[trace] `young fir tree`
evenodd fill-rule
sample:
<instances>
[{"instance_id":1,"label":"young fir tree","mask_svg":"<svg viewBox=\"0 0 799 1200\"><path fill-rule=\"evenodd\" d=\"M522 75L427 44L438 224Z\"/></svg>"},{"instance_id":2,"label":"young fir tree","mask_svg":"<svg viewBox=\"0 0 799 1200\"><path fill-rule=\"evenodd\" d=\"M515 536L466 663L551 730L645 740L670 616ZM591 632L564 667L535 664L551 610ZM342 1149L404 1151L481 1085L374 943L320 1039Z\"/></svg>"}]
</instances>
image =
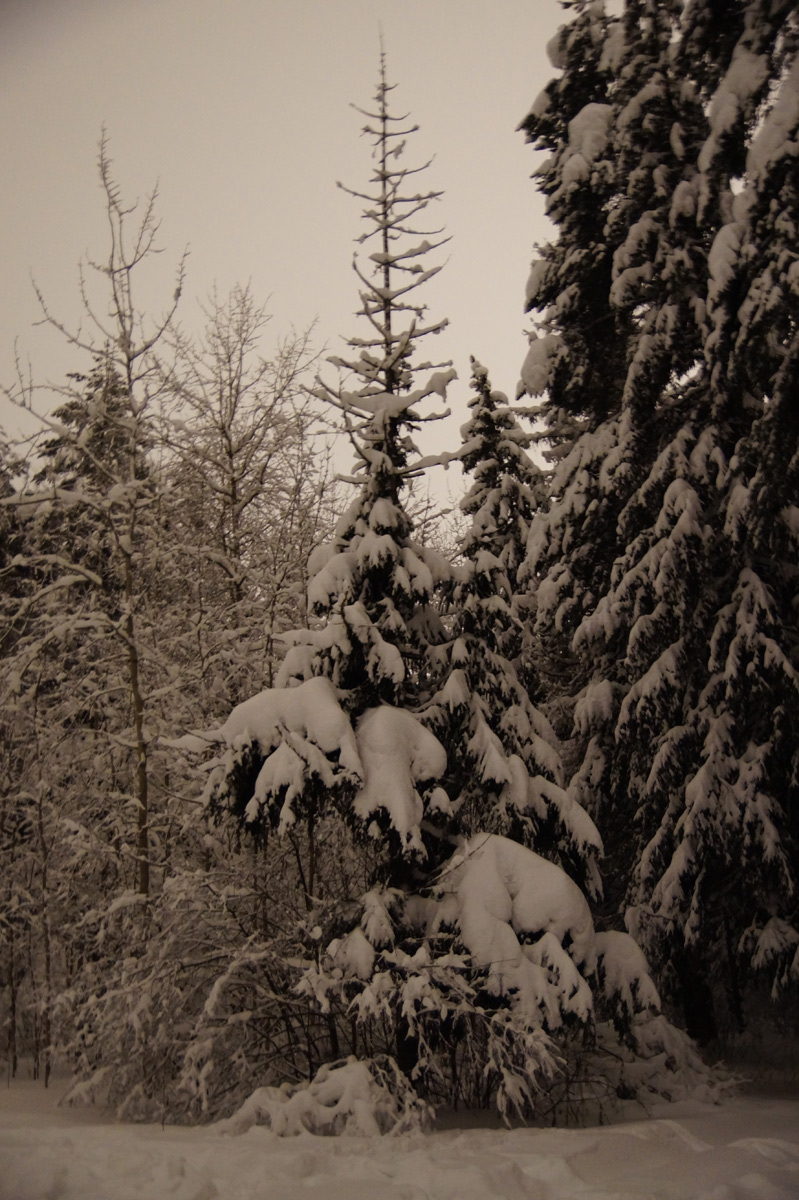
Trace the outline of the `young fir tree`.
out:
<instances>
[{"instance_id":1,"label":"young fir tree","mask_svg":"<svg viewBox=\"0 0 799 1200\"><path fill-rule=\"evenodd\" d=\"M377 163L365 218L378 246L372 255L376 279L356 263L370 336L350 343L358 357L336 363L355 375L354 386L320 384L320 393L340 409L356 449L358 495L339 523L333 544L315 558L308 600L322 625L294 636L277 686L240 705L212 738L225 747L206 788L211 805L238 813L247 829L269 842L275 831L296 848L298 892L295 960L305 958L296 988L309 999L308 1028L314 1011L327 1017L327 1038L299 1039L296 1063L310 1074L315 1063L349 1050L374 1063L376 1054L391 1055L416 1088L431 1100L497 1104L504 1113L554 1110L577 1094L589 1101L639 1080L638 1092L662 1089L675 1064L697 1066L681 1037L665 1022L643 961L627 935L595 935L585 896L559 865L492 829L504 805L509 817L503 828L530 841L550 837L549 850L592 880L597 841L590 820L562 796L547 728L499 646L515 633L507 576L530 501L519 436L495 411L488 382L481 375L478 452L488 454L492 436L501 460L491 498L505 537L475 514L463 587L463 637L455 636L433 606L434 594L449 585L452 569L414 540L402 493L422 469L411 440L425 398L443 392L453 373L439 370L420 386L414 383L416 342L441 326L427 323L414 289L433 274L419 262L431 247L410 222L435 196L405 191L409 174L397 154L409 129L389 112L384 65L374 111L367 114ZM442 706L458 707L471 686L477 723L448 731L446 747L431 729ZM253 1111L280 1128L277 1115L293 1097L266 1087L253 1096ZM478 762L496 803L464 805L469 768ZM506 726L490 687L497 682L511 705ZM487 457L479 469L481 491L489 483L493 468ZM472 671L462 670L458 649L467 645ZM481 650L490 670L484 678L476 664Z\"/></svg>"},{"instance_id":2,"label":"young fir tree","mask_svg":"<svg viewBox=\"0 0 799 1200\"><path fill-rule=\"evenodd\" d=\"M761 431L769 425L784 365L790 362L793 324L789 258L767 248L765 277L752 250L756 240L790 226L790 192L781 185L778 161L790 143L791 73L796 43L795 14L780 6L766 14L757 3L740 6L724 35L711 40L708 27L727 18L698 4L678 10L627 3L608 47L645 84L612 122L611 155L640 169L619 171L619 200L607 229L629 226L616 252L609 301L633 314L625 382L618 392L619 418L584 436L553 481L554 503L532 529L528 569L538 594L538 622L543 631L579 618L572 644L582 663L572 686L576 731L587 752L570 788L596 818L610 855L613 900L634 902L628 918L659 965L665 982L683 1004L691 1030L708 1038L714 1031L704 960L721 961L733 1011L741 1016L741 972L771 964L782 983L789 982L795 886L790 867L796 833L792 793L796 690L792 661L796 635L783 559L772 563L754 549L756 523L750 480L764 478ZM747 324L761 299L766 275L773 290L781 275L787 304L765 354L747 350ZM749 224L758 190L776 223ZM784 150L758 156L758 126ZM612 516L610 538L597 538L603 505ZM598 489L578 462L599 462ZM772 545L791 549L790 520ZM618 89L623 100L626 68L621 67ZM567 549L565 561L556 561L556 546ZM648 170L653 188L641 191ZM781 513L792 502L783 491Z\"/></svg>"},{"instance_id":3,"label":"young fir tree","mask_svg":"<svg viewBox=\"0 0 799 1200\"><path fill-rule=\"evenodd\" d=\"M521 429L504 394L492 390L486 369L472 359L472 417L462 428L461 462L475 479L460 508L472 521L459 547L465 563L457 568L449 593L448 641L437 654L440 679L437 691L424 713L426 721L447 749L449 787L459 808L453 826L460 835L481 831L501 833L560 863L593 896L601 890L598 869L599 838L588 816L563 792L563 771L553 730L532 700L533 670L517 597L517 577L534 513L543 499L544 476L524 450L530 439Z\"/></svg>"},{"instance_id":4,"label":"young fir tree","mask_svg":"<svg viewBox=\"0 0 799 1200\"><path fill-rule=\"evenodd\" d=\"M355 936L363 919L379 946L383 932L392 928L387 907L400 902L426 864L431 837L424 818L439 823L449 800L437 781L446 763L445 751L414 714L429 687L430 648L445 637L433 595L450 571L440 556L415 541L404 498L420 467L412 438L428 396L442 396L454 373L447 364L417 363L417 347L441 331L447 323L429 321L417 290L440 270L427 259L442 243L440 231L420 228L420 219L439 194L419 191L413 179L421 168L403 166L402 147L415 127L389 111L390 87L382 64L374 111L365 113L374 146L374 171L364 213L367 229L358 242L369 250L367 265L355 258L367 334L348 343L355 356L332 361L352 378L336 386L320 381L316 393L339 411L356 452L355 498L339 520L332 543L311 557L308 603L316 628L296 631L275 687L237 708L218 734L230 748L209 782L211 804L238 812L248 830L276 848L275 832L294 847L296 868L296 943L308 956L307 983L329 1014L326 1051L298 1051L298 1066L306 1073L346 1048L364 1050L365 1040L400 1056L409 1052L407 1032L394 1007L386 1034L351 1031L342 1015L349 998L337 996L328 950L337 935ZM361 934L366 957L376 953Z\"/></svg>"}]
</instances>

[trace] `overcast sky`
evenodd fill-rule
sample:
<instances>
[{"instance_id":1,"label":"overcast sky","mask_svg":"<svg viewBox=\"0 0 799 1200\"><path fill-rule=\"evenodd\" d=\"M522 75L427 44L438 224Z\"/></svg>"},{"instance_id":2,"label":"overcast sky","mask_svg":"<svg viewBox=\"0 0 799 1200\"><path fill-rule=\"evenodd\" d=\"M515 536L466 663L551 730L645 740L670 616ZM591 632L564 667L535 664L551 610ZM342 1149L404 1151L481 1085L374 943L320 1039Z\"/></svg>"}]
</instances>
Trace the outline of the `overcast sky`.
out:
<instances>
[{"instance_id":1,"label":"overcast sky","mask_svg":"<svg viewBox=\"0 0 799 1200\"><path fill-rule=\"evenodd\" d=\"M0 157L4 175L0 193L0 383L12 383L15 340L39 381L87 366L60 342L57 334L34 328L39 312L30 279L33 274L54 312L67 324L78 318L78 261L105 253L105 218L96 169L97 143L105 123L116 176L126 199L144 196L158 181L163 254L146 300L156 309L171 296L173 270L185 245L191 250L180 321L188 329L200 327L199 299L250 279L255 297L269 303L274 337L316 321L316 341L339 353L342 335L358 333L356 283L351 268L353 241L360 231L358 203L336 187L336 180L362 188L370 171L369 144L359 133L363 120L350 105L369 105L378 73L379 29L382 24L396 109L409 111L422 128L407 146L408 165L435 155L426 186L446 192L435 214L451 236L448 264L428 293L431 316L452 321L436 348L453 359L462 379L450 396L456 425L463 422L468 391L468 356L473 353L489 367L495 386L513 392L525 352L523 294L533 241L546 237L541 200L530 177L536 158L515 129L552 73L544 49L564 17L555 0L243 0L0 0ZM16 415L2 402L1 423L13 429Z\"/></svg>"}]
</instances>

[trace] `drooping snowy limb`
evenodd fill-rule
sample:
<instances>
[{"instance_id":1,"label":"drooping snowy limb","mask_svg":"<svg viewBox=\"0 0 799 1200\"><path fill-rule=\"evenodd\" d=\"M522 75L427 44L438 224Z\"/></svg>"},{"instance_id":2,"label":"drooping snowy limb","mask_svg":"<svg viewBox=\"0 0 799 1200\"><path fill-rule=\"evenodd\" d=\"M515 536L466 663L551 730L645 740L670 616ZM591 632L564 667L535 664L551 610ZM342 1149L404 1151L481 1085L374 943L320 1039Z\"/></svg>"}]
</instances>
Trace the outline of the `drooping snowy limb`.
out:
<instances>
[{"instance_id":1,"label":"drooping snowy limb","mask_svg":"<svg viewBox=\"0 0 799 1200\"><path fill-rule=\"evenodd\" d=\"M486 971L485 987L490 994L509 997L512 1007L520 1009L529 1020L541 1023L550 1033L559 1027L568 1013L587 1023L592 1009L591 991L586 979L595 969L594 931L588 905L580 889L559 868L528 849L500 836L479 835L467 842L447 866L435 888L439 906L430 931L456 927L474 965Z\"/></svg>"},{"instance_id":2,"label":"drooping snowy limb","mask_svg":"<svg viewBox=\"0 0 799 1200\"><path fill-rule=\"evenodd\" d=\"M663 1018L658 997L640 950L626 934L595 935L585 897L560 869L516 843L502 837L478 835L460 846L426 895L410 896L386 889L363 896L361 924L329 942L317 966L307 971L300 989L327 1007L346 998L368 1045L399 1005L417 1046L413 1077L432 1097L496 1103L504 1117L579 1110L582 1104L606 1102L617 1090L624 1095L680 1094L699 1085L711 1089L715 1082L686 1039Z\"/></svg>"},{"instance_id":3,"label":"drooping snowy limb","mask_svg":"<svg viewBox=\"0 0 799 1200\"><path fill-rule=\"evenodd\" d=\"M211 769L205 795L211 806L233 808L251 829L275 827L279 834L287 834L300 820L320 820L333 808L351 825L379 844L385 839L402 856L422 859L426 856L421 827L429 812L450 807L445 791L436 785L446 768L445 749L411 712L385 704L366 710L353 725L342 703L347 699L326 678L317 676L294 686L267 690L238 706L219 730L186 737L172 744L187 751L200 751L214 744L224 747L223 757Z\"/></svg>"},{"instance_id":4,"label":"drooping snowy limb","mask_svg":"<svg viewBox=\"0 0 799 1200\"><path fill-rule=\"evenodd\" d=\"M660 998L650 975L650 968L636 940L625 932L610 931L595 934L598 967L597 1008L605 1018L597 1024L597 1046L599 1058L606 1051L605 1067L619 1095L636 1095L643 1101L648 1097L664 1096L672 1101L689 1093L699 1099L716 1102L735 1084L722 1073L709 1071L689 1038L667 1020L662 1011Z\"/></svg>"},{"instance_id":5,"label":"drooping snowy limb","mask_svg":"<svg viewBox=\"0 0 799 1200\"><path fill-rule=\"evenodd\" d=\"M354 813L365 823L374 836L379 836L380 828L398 835L404 853L414 852L422 858L426 855L420 832L426 809L450 808L446 792L435 786L446 770L446 753L443 747L415 716L404 710L385 705L365 711L356 728L356 740L363 765L363 786L354 799Z\"/></svg>"},{"instance_id":6,"label":"drooping snowy limb","mask_svg":"<svg viewBox=\"0 0 799 1200\"><path fill-rule=\"evenodd\" d=\"M351 724L338 699L335 689L326 678L312 678L303 684L287 688L268 689L237 706L220 729L182 739L180 746L192 752L217 743L223 747L223 756L211 768L204 797L212 807L233 809L252 829L275 827L287 833L300 817L318 818L325 805L335 806L344 797L351 797L363 774Z\"/></svg>"},{"instance_id":7,"label":"drooping snowy limb","mask_svg":"<svg viewBox=\"0 0 799 1200\"><path fill-rule=\"evenodd\" d=\"M771 106L771 84L784 73L786 55L795 54L795 9L789 0L778 0L773 4L763 0L749 0L733 14L718 13L694 0L686 6L682 22L683 43L695 73L699 94L708 112L707 135L697 161L702 175L702 213L718 209L709 221L728 220L733 181L745 177L747 149L751 134L762 115L761 105Z\"/></svg>"}]
</instances>

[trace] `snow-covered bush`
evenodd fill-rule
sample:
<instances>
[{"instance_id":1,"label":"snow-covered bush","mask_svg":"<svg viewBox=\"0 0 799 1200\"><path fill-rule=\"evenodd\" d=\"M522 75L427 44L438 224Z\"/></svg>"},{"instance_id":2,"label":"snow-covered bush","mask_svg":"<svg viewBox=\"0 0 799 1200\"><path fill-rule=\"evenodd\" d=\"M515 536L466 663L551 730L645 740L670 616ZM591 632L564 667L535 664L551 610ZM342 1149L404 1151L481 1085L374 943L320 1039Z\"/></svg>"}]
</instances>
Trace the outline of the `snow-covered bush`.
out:
<instances>
[{"instance_id":1,"label":"snow-covered bush","mask_svg":"<svg viewBox=\"0 0 799 1200\"><path fill-rule=\"evenodd\" d=\"M363 1048L396 1054L420 1093L437 1105L496 1106L505 1119L548 1116L579 1121L622 1098L677 1097L699 1090L704 1097L719 1096L720 1078L705 1067L689 1040L666 1019L642 953L627 933L596 934L584 895L562 869L515 842L497 835L478 835L465 842L422 894L376 889L360 898L361 922L330 941L298 987L324 1010L356 1018Z\"/></svg>"},{"instance_id":2,"label":"snow-covered bush","mask_svg":"<svg viewBox=\"0 0 799 1200\"><path fill-rule=\"evenodd\" d=\"M431 1110L420 1099L392 1059L383 1057L359 1060L351 1056L344 1062L324 1064L311 1080L298 1085L283 1085L279 1088L265 1087L255 1090L233 1116L215 1125L218 1132L237 1134L245 1132L254 1125L265 1125L279 1136L290 1136L305 1132L321 1135L368 1136L379 1134L399 1134L424 1130L430 1124Z\"/></svg>"}]
</instances>

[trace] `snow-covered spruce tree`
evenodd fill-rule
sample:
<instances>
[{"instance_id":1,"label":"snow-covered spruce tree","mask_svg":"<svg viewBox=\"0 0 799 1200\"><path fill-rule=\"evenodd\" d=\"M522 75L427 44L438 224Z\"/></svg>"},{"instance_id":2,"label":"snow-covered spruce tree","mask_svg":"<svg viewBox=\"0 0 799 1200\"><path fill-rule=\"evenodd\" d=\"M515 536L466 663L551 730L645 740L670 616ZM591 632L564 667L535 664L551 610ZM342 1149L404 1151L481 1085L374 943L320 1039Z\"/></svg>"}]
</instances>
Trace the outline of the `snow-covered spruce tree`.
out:
<instances>
[{"instance_id":1,"label":"snow-covered spruce tree","mask_svg":"<svg viewBox=\"0 0 799 1200\"><path fill-rule=\"evenodd\" d=\"M570 788L596 818L610 857L611 901L633 900L632 922L696 1033L708 1038L714 1031L704 959L726 964L715 976L717 1002L741 1013L741 970L772 965L788 981L794 887L789 868L795 842L792 790L796 700L792 661L795 631L784 566L753 550L750 479L764 477L759 455L793 337L790 259L766 250L767 276L781 260L786 314L751 358L744 332L752 313L762 306L764 277L750 248L770 227L747 222L754 188L780 228L791 205L775 157L767 157L777 175L766 184L757 150L759 125L771 131L772 144L790 145L791 71L796 40L795 15L785 6L742 5L734 11L734 34L710 38L707 26L727 19L703 5L687 5L683 14L656 5L672 28L653 40L656 13L630 2L607 40L624 86L626 61L645 84L609 124L612 156L641 169L621 172L608 230L629 228L616 250L610 300L633 315L624 385L618 392L619 417L586 435L554 476L551 510L534 522L528 566L538 600L540 629L577 628L572 645L582 663L572 685L576 730L586 757ZM610 537L595 536L604 505ZM640 183L652 166L650 200ZM779 512L792 502L783 492ZM599 464L592 486L590 462Z\"/></svg>"},{"instance_id":2,"label":"snow-covered spruce tree","mask_svg":"<svg viewBox=\"0 0 799 1200\"><path fill-rule=\"evenodd\" d=\"M536 524L528 570L547 580L538 590L538 611L552 633L571 635L583 611L592 608L608 581L611 565L625 545L618 526L624 504L644 478L657 446L650 419L667 380L688 372L702 353L695 280L705 258L700 237L685 233L698 204L695 160L699 107L688 83L682 83L671 64L675 5L648 2L627 4L622 16L609 18L601 4L578 4L576 18L553 39L553 59L563 74L548 85L521 126L534 148L553 152L535 174L558 232L554 243L538 248L528 286L527 307L538 314L524 365L521 386L529 395L548 395L541 410L550 456L556 463L550 510Z\"/></svg>"},{"instance_id":3,"label":"snow-covered spruce tree","mask_svg":"<svg viewBox=\"0 0 799 1200\"><path fill-rule=\"evenodd\" d=\"M541 411L550 456L554 461L550 502L539 510L533 523L525 569L534 600L539 672L547 687L557 731L566 742L572 732L574 698L595 672L593 663L574 654L572 639L583 615L592 610L608 585L612 564L625 549L619 519L657 449L651 418L663 369L653 365L697 353L698 334L687 338L674 293L683 295L687 261L677 271L654 268L668 260L671 223L685 218L680 211L671 212L672 187L696 170L679 159L681 125L675 120L679 99L666 69L673 6L630 4L621 17L607 17L601 4L579 4L575 19L551 42L553 62L563 70L536 101L521 127L535 147L552 153L536 173L558 236L533 262L527 299L543 337L533 333L520 384L530 395L548 394ZM575 781L571 791L597 818L596 797L608 791L613 759L612 732L578 740L568 757L581 766L591 785L583 792ZM627 883L617 864L618 838L609 838L606 895L611 909L619 903ZM688 347L675 351L669 320Z\"/></svg>"},{"instance_id":4,"label":"snow-covered spruce tree","mask_svg":"<svg viewBox=\"0 0 799 1200\"><path fill-rule=\"evenodd\" d=\"M389 86L382 69L375 112L366 115L375 144L374 193L366 194L368 267L355 258L367 336L350 339L353 359L335 358L334 366L355 376L355 385L318 385L317 393L340 412L356 451L355 498L338 522L333 542L312 557L308 602L318 628L295 633L277 687L237 708L219 734L231 747L226 761L214 772L208 789L213 805L234 807L249 828L275 843L274 830L293 846L296 865L296 938L308 946L308 929L315 932L310 946L317 971L335 934L352 931L365 911L383 912L390 896L404 894L427 855L422 814L448 802L446 793L434 784L446 764L444 750L413 714L430 683L429 647L445 637L432 595L448 569L439 555L415 542L402 495L421 470L412 440L427 396L442 396L454 373L443 363L437 371L412 359L418 344L441 331L446 322L429 322L416 290L440 269L424 262L440 243L440 234L419 228L419 217L438 196L410 185L416 169L403 166L398 150L414 128L388 111ZM298 1040L296 1072L306 1074L324 1060L364 1046L336 1005L329 1015L327 1052L311 1052L306 1039ZM376 1048L397 1052L395 1031L375 1035ZM428 377L415 386L419 371Z\"/></svg>"},{"instance_id":5,"label":"snow-covered spruce tree","mask_svg":"<svg viewBox=\"0 0 799 1200\"><path fill-rule=\"evenodd\" d=\"M618 18L597 25L598 7L588 5L583 14L604 38L600 57L614 80L602 97L606 102L605 170L612 180L611 198L605 204L604 233L613 265L604 296L617 315L616 341L625 369L606 381L606 404L611 393L610 417L588 429L558 465L552 482L553 504L535 523L527 569L536 583L537 627L557 671L568 665L575 628L610 586L612 567L623 555L633 526L630 508L665 439L676 434L686 417L683 404L661 402L670 381L688 376L702 357L702 279L709 238L695 221L700 204L700 183L696 163L704 119L694 85L676 61L673 37L678 7L647 2L627 4ZM612 727L602 723L605 710L616 702L613 692L591 692L577 716L585 752L571 791L596 815L597 797L614 794L618 762ZM631 823L623 816L613 837L607 837L607 899L611 909L621 902L628 883ZM596 646L572 663L572 696L591 680L614 680L623 650L611 643L600 665ZM569 330L574 320L567 308L562 324ZM687 588L695 575L689 571L680 582ZM564 169L570 178L572 155L567 154ZM610 830L613 810L604 812ZM569 43L568 26L560 36Z\"/></svg>"},{"instance_id":6,"label":"snow-covered spruce tree","mask_svg":"<svg viewBox=\"0 0 799 1200\"><path fill-rule=\"evenodd\" d=\"M394 1061L419 1093L435 1102L496 1103L503 1113L560 1110L617 1090L656 1091L675 1085L674 1065L690 1059L690 1049L663 1019L644 964L627 935L596 937L586 899L561 867L505 836L479 828L462 795L470 763L484 760L498 739L485 719L486 747L463 744L444 745L430 729L438 703L459 702L457 643L432 601L450 585L451 568L415 541L402 494L422 467L411 440L425 398L443 392L453 372L439 371L417 386L413 352L419 338L441 327L427 324L403 270L413 262L418 284L432 274L415 260L430 250L407 216L425 209L433 194L404 196L407 174L392 151L408 131L390 115L384 69L369 127L376 145L375 191L365 215L379 248L373 253L375 281L356 263L370 338L352 341L357 357L335 363L355 375L354 384L320 385L320 393L341 411L359 457L353 477L359 494L339 523L333 544L315 556L308 600L321 625L294 635L277 686L239 706L212 738L226 748L210 774L206 795L217 811L238 814L246 829L272 846L289 843L295 852L296 922L284 946L297 971L292 995L307 998L305 1016L293 1007L295 1057L281 1077L311 1075L320 1058L325 1064L316 1082L279 1093L276 1063L241 1114L237 1128L259 1118L285 1130L295 1109L320 1116L316 1095L327 1094L334 1129L338 1102L356 1065L331 1068L330 1063L348 1051L372 1064L373 1078L400 1080ZM502 571L482 562L471 615L518 711L505 732L501 773L483 772L499 802L483 806L492 825L504 801L521 815L513 832L533 840L548 825L556 826L554 852L591 877L597 842L589 819L567 803L554 780L558 760L546 743L547 728L516 681L511 661L493 649L513 628L491 628L488 616ZM470 536L477 560L492 552L480 549L479 518ZM526 501L524 488L504 493ZM488 383L480 395L490 409Z\"/></svg>"},{"instance_id":7,"label":"snow-covered spruce tree","mask_svg":"<svg viewBox=\"0 0 799 1200\"><path fill-rule=\"evenodd\" d=\"M725 1027L740 1030L747 1022L747 994L762 979L776 1001L799 985L797 875L796 745L799 719L794 512L796 501L797 428L787 398L795 390L797 365L796 196L795 159L799 128L799 28L794 7L748 5L710 105L708 136L699 157L706 196L716 199L722 220L709 254L707 363L699 382L710 420L703 436L707 444L715 426L730 433L707 476L716 483L705 528L705 559L715 576L703 623L707 649L693 678L681 730L664 739L643 797L645 846L637 876L634 915L644 936L672 967L685 988L685 961L711 954L724 968L724 988L715 991L716 1010ZM666 779L680 774L685 785L665 799Z\"/></svg>"},{"instance_id":8,"label":"snow-covered spruce tree","mask_svg":"<svg viewBox=\"0 0 799 1200\"><path fill-rule=\"evenodd\" d=\"M462 446L459 459L465 471L473 476L472 485L460 503L460 510L472 521L461 548L463 555L474 557L479 550L487 550L500 561L506 578L509 599L517 599L519 569L525 557L530 525L534 515L547 501L545 475L526 452L533 438L523 431L506 395L492 389L486 368L472 357L472 384L475 394L469 402L471 417L461 429Z\"/></svg>"},{"instance_id":9,"label":"snow-covered spruce tree","mask_svg":"<svg viewBox=\"0 0 799 1200\"><path fill-rule=\"evenodd\" d=\"M505 395L492 390L486 369L472 359L472 417L462 428L461 463L475 478L460 507L472 519L459 548L464 562L455 569L448 593L448 639L436 652L439 686L424 712L425 720L448 751L448 789L458 804L452 828L460 837L479 832L501 833L560 863L594 897L601 891L597 860L601 845L592 821L562 790L563 774L554 732L532 700L536 684L526 625L518 606L517 578L534 512L544 499L544 476L524 450L531 437L522 431Z\"/></svg>"}]
</instances>

